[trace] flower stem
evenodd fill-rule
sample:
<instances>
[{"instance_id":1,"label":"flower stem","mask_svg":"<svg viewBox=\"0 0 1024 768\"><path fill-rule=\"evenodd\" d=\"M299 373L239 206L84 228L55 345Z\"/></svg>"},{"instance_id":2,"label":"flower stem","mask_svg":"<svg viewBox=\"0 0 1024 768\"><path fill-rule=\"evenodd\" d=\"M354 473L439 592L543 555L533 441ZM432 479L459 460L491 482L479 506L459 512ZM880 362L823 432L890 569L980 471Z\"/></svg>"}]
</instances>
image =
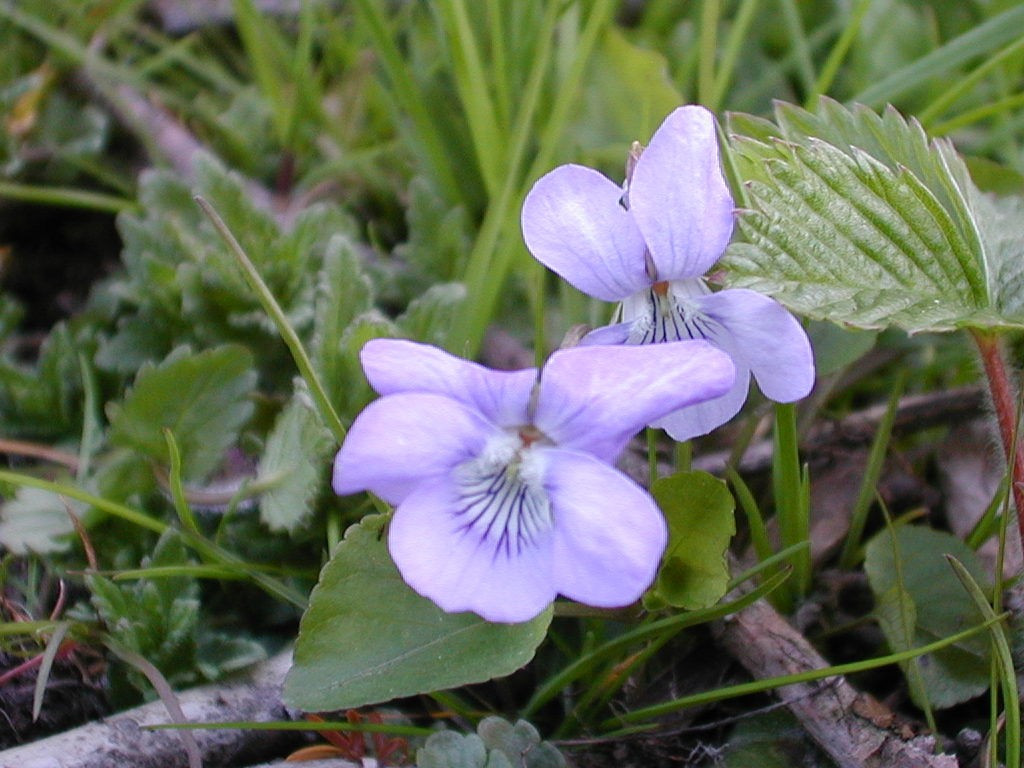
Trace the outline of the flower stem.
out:
<instances>
[{"instance_id":1,"label":"flower stem","mask_svg":"<svg viewBox=\"0 0 1024 768\"><path fill-rule=\"evenodd\" d=\"M1017 442L1017 423L1018 419L1015 394L1010 379L997 335L973 330L972 335L979 350L983 366L988 382L994 410L996 415L1000 436L1011 475L1010 484L1017 513L1018 526L1024 539L1024 454L1019 449Z\"/></svg>"}]
</instances>

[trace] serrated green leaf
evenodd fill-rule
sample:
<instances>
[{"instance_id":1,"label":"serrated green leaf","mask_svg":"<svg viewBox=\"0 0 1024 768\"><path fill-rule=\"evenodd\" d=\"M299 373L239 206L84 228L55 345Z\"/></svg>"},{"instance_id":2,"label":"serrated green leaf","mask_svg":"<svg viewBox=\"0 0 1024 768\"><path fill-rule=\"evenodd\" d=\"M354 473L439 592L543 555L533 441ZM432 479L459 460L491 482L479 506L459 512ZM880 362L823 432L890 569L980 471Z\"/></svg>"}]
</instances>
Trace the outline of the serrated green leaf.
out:
<instances>
[{"instance_id":1,"label":"serrated green leaf","mask_svg":"<svg viewBox=\"0 0 1024 768\"><path fill-rule=\"evenodd\" d=\"M404 584L388 553L384 539L386 516L372 515L349 529L330 562L324 567L300 626L293 666L285 680L285 699L292 705L310 712L352 708L400 697L474 683L509 674L528 662L545 635L553 613L550 608L532 621L514 625L492 624L471 613L447 614Z\"/></svg>"},{"instance_id":2,"label":"serrated green leaf","mask_svg":"<svg viewBox=\"0 0 1024 768\"><path fill-rule=\"evenodd\" d=\"M960 540L950 534L919 526L902 526L895 529L895 551L899 553L900 564L897 572L892 534L887 530L878 534L867 544L864 568L880 610L880 625L893 651L908 650L908 639L902 623L904 618L913 618L913 646L919 646L940 639L984 620L946 561L945 555L952 555L962 562L977 580L983 582L982 569L976 554ZM988 688L990 671L989 647L985 637L975 637L919 659L918 667L930 704L936 708L947 708L979 695ZM905 616L901 617L897 598L903 599ZM899 593L898 573L902 575L903 595Z\"/></svg>"},{"instance_id":3,"label":"serrated green leaf","mask_svg":"<svg viewBox=\"0 0 1024 768\"><path fill-rule=\"evenodd\" d=\"M94 574L87 577L86 582L90 590L92 603L116 643L139 654L155 665L173 684L184 685L196 682L196 647L201 624L198 582L193 577L179 576L151 580L141 579L130 585L120 585L103 576ZM161 537L151 556L143 561L142 567L171 566L191 562L177 533L170 531ZM125 671L129 683L141 691L148 690L148 683L142 674L133 669Z\"/></svg>"},{"instance_id":4,"label":"serrated green leaf","mask_svg":"<svg viewBox=\"0 0 1024 768\"><path fill-rule=\"evenodd\" d=\"M327 456L334 445L332 437L320 420L307 394L300 388L279 415L269 436L257 473L259 481L274 483L260 496L260 518L270 529L294 532L307 520L311 512L311 502L323 483L327 470Z\"/></svg>"},{"instance_id":5,"label":"serrated green leaf","mask_svg":"<svg viewBox=\"0 0 1024 768\"><path fill-rule=\"evenodd\" d=\"M396 324L407 338L442 347L448 337L453 321L466 299L466 289L462 283L444 283L432 286L420 296L411 302L404 313L396 320Z\"/></svg>"},{"instance_id":6,"label":"serrated green leaf","mask_svg":"<svg viewBox=\"0 0 1024 768\"><path fill-rule=\"evenodd\" d=\"M406 217L410 239L395 249L395 257L407 263L411 269L399 277L401 293L406 296L415 296L422 292L424 284L453 280L463 273L466 260L472 245L472 231L465 210L460 206L452 206L425 177L420 176L413 179L409 186L409 201Z\"/></svg>"},{"instance_id":7,"label":"serrated green leaf","mask_svg":"<svg viewBox=\"0 0 1024 768\"><path fill-rule=\"evenodd\" d=\"M79 357L81 346L72 336L64 324L56 326L41 346L36 364L30 367L18 363L0 359L0 421L6 434L51 440L60 435L77 435L81 428L81 410L82 390Z\"/></svg>"},{"instance_id":8,"label":"serrated green leaf","mask_svg":"<svg viewBox=\"0 0 1024 768\"><path fill-rule=\"evenodd\" d=\"M689 610L705 608L715 604L726 592L729 576L726 553L731 538L735 533L734 500L724 482L705 472L691 471L660 479L653 484L651 492L665 516L669 527L669 541L656 581L645 599L651 608L665 604Z\"/></svg>"},{"instance_id":9,"label":"serrated green leaf","mask_svg":"<svg viewBox=\"0 0 1024 768\"><path fill-rule=\"evenodd\" d=\"M69 512L81 515L82 505L44 490L28 487L20 487L13 498L0 504L0 544L15 555L23 555L29 552L43 554L66 551L70 545L69 537L74 531Z\"/></svg>"},{"instance_id":10,"label":"serrated green leaf","mask_svg":"<svg viewBox=\"0 0 1024 768\"><path fill-rule=\"evenodd\" d=\"M313 341L311 345L312 361L332 402L340 403L350 384L348 377L351 373L338 353L345 332L354 319L370 311L373 305L373 285L363 270L355 243L347 236L335 235L328 243L317 285Z\"/></svg>"},{"instance_id":11,"label":"serrated green leaf","mask_svg":"<svg viewBox=\"0 0 1024 768\"><path fill-rule=\"evenodd\" d=\"M377 338L396 338L402 336L400 329L393 322L377 311L370 311L354 319L346 329L333 353L336 359L338 381L346 382L344 388L335 395L337 399L336 404L340 412L352 418L375 396L362 371L359 353L368 341Z\"/></svg>"},{"instance_id":12,"label":"serrated green leaf","mask_svg":"<svg viewBox=\"0 0 1024 768\"><path fill-rule=\"evenodd\" d=\"M851 110L824 98L815 114L791 105L776 105L775 125L749 117L730 118L731 145L736 166L747 183L748 210L739 219L747 242L732 245L723 261L728 283L767 293L798 312L816 318L866 328L900 327L911 332L951 330L963 327L1024 326L1017 283L999 274L999 268L1016 262L1003 256L1013 249L1003 247L1011 224L992 210L992 204L975 189L962 160L947 141L929 141L918 123L905 120L891 108L880 115L860 106ZM1015 226L1009 238L1015 247L1021 241ZM747 138L734 132L749 130Z\"/></svg>"},{"instance_id":13,"label":"serrated green leaf","mask_svg":"<svg viewBox=\"0 0 1024 768\"><path fill-rule=\"evenodd\" d=\"M240 430L251 416L253 406L249 399L256 382L252 356L244 347L226 345L195 354L179 349L158 366L149 365L141 369L133 386L122 403L110 403L107 409L111 424L110 440L115 445L133 448L143 454L166 464L169 460L164 430L171 429L182 456L184 478L200 479L219 465L226 449L236 441Z\"/></svg>"}]
</instances>

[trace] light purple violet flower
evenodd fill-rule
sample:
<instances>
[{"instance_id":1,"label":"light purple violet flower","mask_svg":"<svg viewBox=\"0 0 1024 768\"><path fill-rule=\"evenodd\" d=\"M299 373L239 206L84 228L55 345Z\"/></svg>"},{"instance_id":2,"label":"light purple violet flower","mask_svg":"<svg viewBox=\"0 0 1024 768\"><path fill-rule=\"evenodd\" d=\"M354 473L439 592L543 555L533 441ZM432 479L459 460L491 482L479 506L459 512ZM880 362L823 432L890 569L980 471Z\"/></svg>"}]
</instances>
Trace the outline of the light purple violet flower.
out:
<instances>
[{"instance_id":1,"label":"light purple violet flower","mask_svg":"<svg viewBox=\"0 0 1024 768\"><path fill-rule=\"evenodd\" d=\"M705 108L691 105L678 108L665 119L645 149L632 151L625 184L622 188L597 171L577 164L558 167L537 181L524 202L521 225L528 249L538 260L584 293L603 300L620 302L619 323L595 330L583 339L583 344L641 344L704 338L730 354L738 370L734 388L720 398L691 405L652 422L680 441L707 433L736 415L746 399L751 372L766 397L783 403L806 397L814 382L814 364L809 342L799 322L775 300L746 289L727 289L713 294L701 277L722 255L733 233L734 205L721 171L714 116Z\"/></svg>"},{"instance_id":2,"label":"light purple violet flower","mask_svg":"<svg viewBox=\"0 0 1024 768\"><path fill-rule=\"evenodd\" d=\"M360 355L368 381L383 397L370 404L355 420L334 462L333 487L339 495L369 490L396 507L388 535L389 550L403 578L412 588L448 612L472 611L493 622L521 622L535 617L560 594L591 606L616 607L634 602L653 581L667 538L666 523L650 495L610 464L643 425L675 409L721 395L732 385L735 369L727 355L700 341L653 347L578 347L555 352L542 370L493 371L429 346L398 339L367 342Z\"/></svg>"}]
</instances>

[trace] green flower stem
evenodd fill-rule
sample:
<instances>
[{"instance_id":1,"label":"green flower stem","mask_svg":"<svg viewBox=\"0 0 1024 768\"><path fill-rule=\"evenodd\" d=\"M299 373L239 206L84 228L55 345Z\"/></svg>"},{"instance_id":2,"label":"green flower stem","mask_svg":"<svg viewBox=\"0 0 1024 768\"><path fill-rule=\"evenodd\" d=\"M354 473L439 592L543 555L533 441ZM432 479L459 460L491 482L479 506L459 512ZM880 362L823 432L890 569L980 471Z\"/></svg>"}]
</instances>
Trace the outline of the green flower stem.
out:
<instances>
[{"instance_id":1,"label":"green flower stem","mask_svg":"<svg viewBox=\"0 0 1024 768\"><path fill-rule=\"evenodd\" d=\"M282 339L288 348L301 375L307 384L320 416L339 444L344 441L346 430L330 401L297 334L291 326L277 301L238 241L211 204L200 196L195 196L195 200L229 248L263 307L275 324Z\"/></svg>"},{"instance_id":2,"label":"green flower stem","mask_svg":"<svg viewBox=\"0 0 1024 768\"><path fill-rule=\"evenodd\" d=\"M773 485L776 513L782 546L789 547L809 538L809 515L802 491L802 476L799 458L795 406L791 404L775 404L775 418L773 472ZM794 561L794 580L791 586L795 598L805 594L810 584L811 568L809 551L804 550Z\"/></svg>"},{"instance_id":3,"label":"green flower stem","mask_svg":"<svg viewBox=\"0 0 1024 768\"><path fill-rule=\"evenodd\" d=\"M973 330L972 335L979 350L984 370L987 378L1005 455L1010 466L1011 488L1017 513L1018 526L1024 538L1024 454L1017 448L1017 434L1016 397L1007 370L999 339L995 333Z\"/></svg>"}]
</instances>

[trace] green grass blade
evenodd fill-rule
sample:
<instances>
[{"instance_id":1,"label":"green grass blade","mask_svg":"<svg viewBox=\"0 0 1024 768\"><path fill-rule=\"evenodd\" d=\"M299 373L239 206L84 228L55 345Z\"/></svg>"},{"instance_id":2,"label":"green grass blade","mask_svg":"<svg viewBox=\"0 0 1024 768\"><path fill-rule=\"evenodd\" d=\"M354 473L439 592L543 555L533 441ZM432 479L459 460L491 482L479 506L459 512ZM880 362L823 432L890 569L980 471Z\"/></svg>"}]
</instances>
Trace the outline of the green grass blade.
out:
<instances>
[{"instance_id":1,"label":"green grass blade","mask_svg":"<svg viewBox=\"0 0 1024 768\"><path fill-rule=\"evenodd\" d=\"M37 720L41 711L44 697L53 663L64 639L71 626L70 622L62 621L56 625L44 651L38 670L34 689L32 707L32 717L33 723Z\"/></svg>"},{"instance_id":2,"label":"green grass blade","mask_svg":"<svg viewBox=\"0 0 1024 768\"><path fill-rule=\"evenodd\" d=\"M603 722L601 727L610 728L624 724L641 722L655 719L685 708L768 691L785 686L856 673L900 663L951 646L988 629L1002 620L1004 616L996 616L985 622L950 636L916 648L860 661L826 667L788 675L729 686L634 710ZM625 731L616 731L605 736L624 735Z\"/></svg>"},{"instance_id":3,"label":"green grass blade","mask_svg":"<svg viewBox=\"0 0 1024 768\"><path fill-rule=\"evenodd\" d=\"M26 202L63 207L77 208L115 214L124 211L139 210L138 203L132 199L84 190L65 187L33 185L7 181L0 181L0 199L4 198Z\"/></svg>"},{"instance_id":4,"label":"green grass blade","mask_svg":"<svg viewBox=\"0 0 1024 768\"><path fill-rule=\"evenodd\" d=\"M581 656L539 686L521 712L522 717L528 718L572 682L588 674L596 664L639 642L660 636L664 633L674 634L683 629L729 615L738 611L775 590L789 577L791 571L786 570L773 575L748 593L733 601L705 609L683 613L647 623L635 629L625 633Z\"/></svg>"},{"instance_id":5,"label":"green grass blade","mask_svg":"<svg viewBox=\"0 0 1024 768\"><path fill-rule=\"evenodd\" d=\"M890 440L897 407L902 393L906 376L904 374L894 385L884 414L872 443L863 477L859 489L857 498L852 509L850 527L840 557L840 568L851 569L856 562L869 511L877 493L877 488Z\"/></svg>"},{"instance_id":6,"label":"green grass blade","mask_svg":"<svg viewBox=\"0 0 1024 768\"><path fill-rule=\"evenodd\" d=\"M851 101L878 107L895 100L932 80L945 76L969 60L986 55L993 51L1018 39L1024 26L1024 6L1017 5L1006 10L980 24L855 95Z\"/></svg>"},{"instance_id":7,"label":"green grass blade","mask_svg":"<svg viewBox=\"0 0 1024 768\"><path fill-rule=\"evenodd\" d=\"M1021 768L1021 714L1016 672L1012 654L1005 629L1001 623L1001 617L994 612L983 591L964 566L954 557L946 555L947 560L986 621L994 649L994 659L998 667L1000 685L1002 686L1005 711L1005 765L1009 768ZM990 739L995 739L995 734L990 734Z\"/></svg>"},{"instance_id":8,"label":"green grass blade","mask_svg":"<svg viewBox=\"0 0 1024 768\"><path fill-rule=\"evenodd\" d=\"M320 416L339 444L344 441L346 431L323 386L301 341L274 296L237 240L219 215L205 199L196 196L196 201L225 242L255 293L264 309L273 321L282 339L290 351L300 374L306 383Z\"/></svg>"}]
</instances>

